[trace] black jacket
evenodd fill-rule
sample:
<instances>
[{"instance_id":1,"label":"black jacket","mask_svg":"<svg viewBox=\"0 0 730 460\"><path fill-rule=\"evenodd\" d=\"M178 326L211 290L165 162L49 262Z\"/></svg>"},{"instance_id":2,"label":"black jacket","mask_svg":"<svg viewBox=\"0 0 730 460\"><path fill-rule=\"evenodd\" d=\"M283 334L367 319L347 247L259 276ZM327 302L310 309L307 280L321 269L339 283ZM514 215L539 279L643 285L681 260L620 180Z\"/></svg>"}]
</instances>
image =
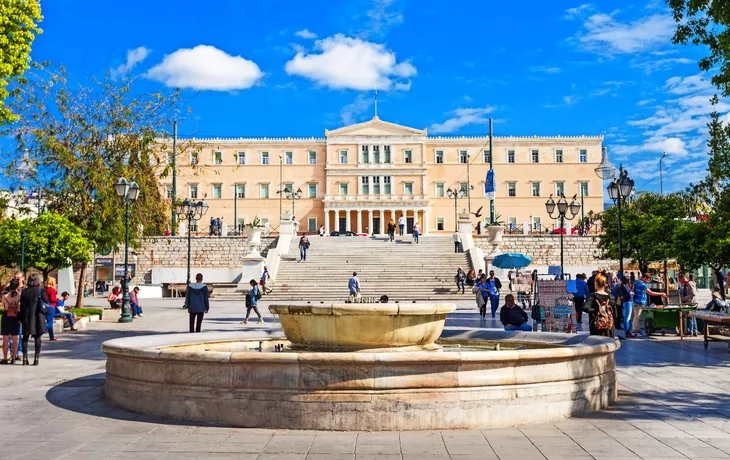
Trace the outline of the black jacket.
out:
<instances>
[{"instance_id":1,"label":"black jacket","mask_svg":"<svg viewBox=\"0 0 730 460\"><path fill-rule=\"evenodd\" d=\"M19 315L23 330L23 335L40 336L47 332L46 323L46 317L41 308L40 301L41 295L45 302L50 302L44 289L38 287L33 287L31 288L26 288L21 294Z\"/></svg>"},{"instance_id":2,"label":"black jacket","mask_svg":"<svg viewBox=\"0 0 730 460\"><path fill-rule=\"evenodd\" d=\"M516 305L510 308L506 305L503 305L500 311L500 319L501 323L505 326L509 325L516 326L520 326L528 322L528 315L523 309Z\"/></svg>"}]
</instances>

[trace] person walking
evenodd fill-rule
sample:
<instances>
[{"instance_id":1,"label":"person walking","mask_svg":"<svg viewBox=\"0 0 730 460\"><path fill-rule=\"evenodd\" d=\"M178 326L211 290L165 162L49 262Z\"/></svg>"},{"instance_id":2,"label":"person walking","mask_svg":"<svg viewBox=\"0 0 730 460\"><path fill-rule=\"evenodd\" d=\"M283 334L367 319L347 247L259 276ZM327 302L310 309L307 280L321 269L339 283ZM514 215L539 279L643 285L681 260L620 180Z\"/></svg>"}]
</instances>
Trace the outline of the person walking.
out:
<instances>
[{"instance_id":1,"label":"person walking","mask_svg":"<svg viewBox=\"0 0 730 460\"><path fill-rule=\"evenodd\" d=\"M626 332L626 338L631 338L637 335L642 335L640 327L640 322L642 310L648 305L648 300L650 296L657 296L667 298L667 294L660 292L655 292L649 289L646 283L648 283L651 277L649 273L644 273L641 279L635 281L633 285L634 298L632 308L632 325L631 330Z\"/></svg>"},{"instance_id":2,"label":"person walking","mask_svg":"<svg viewBox=\"0 0 730 460\"><path fill-rule=\"evenodd\" d=\"M252 309L258 317L258 324L265 323L257 307L257 303L261 298L262 294L257 284L256 280L252 279L249 283L251 287L248 294L246 296L246 314L245 319L240 323L244 324L248 324L248 320Z\"/></svg>"},{"instance_id":3,"label":"person walking","mask_svg":"<svg viewBox=\"0 0 730 460\"><path fill-rule=\"evenodd\" d=\"M189 333L197 333L201 332L201 328L204 316L209 310L209 293L207 285L203 283L203 277L202 273L198 273L195 278L196 282L188 284L186 291L186 303L189 315Z\"/></svg>"},{"instance_id":4,"label":"person walking","mask_svg":"<svg viewBox=\"0 0 730 460\"><path fill-rule=\"evenodd\" d=\"M499 307L500 292L502 287L501 281L494 276L494 271L490 270L489 274L489 278L487 279L489 295L492 319L496 317L496 312Z\"/></svg>"},{"instance_id":5,"label":"person walking","mask_svg":"<svg viewBox=\"0 0 730 460\"><path fill-rule=\"evenodd\" d=\"M404 236L405 227L406 223L406 219L404 215L401 215L401 216L398 221L398 225L399 231L401 237Z\"/></svg>"},{"instance_id":6,"label":"person walking","mask_svg":"<svg viewBox=\"0 0 730 460\"><path fill-rule=\"evenodd\" d=\"M0 327L0 332L2 336L2 342L3 358L0 364L13 364L18 354L20 327L20 320L19 316L21 291L19 281L15 278L10 281L7 294L2 297L2 323ZM11 337L12 339L12 352L9 359L8 354Z\"/></svg>"},{"instance_id":7,"label":"person walking","mask_svg":"<svg viewBox=\"0 0 730 460\"><path fill-rule=\"evenodd\" d=\"M39 357L41 350L41 336L46 333L46 315L48 311L49 300L45 291L41 286L41 279L37 274L33 274L28 279L27 287L21 294L19 314L22 327L22 336L23 348L26 353L23 359L23 365L29 365L28 354L28 345L29 337L33 336L34 342L34 360L33 365L39 365Z\"/></svg>"},{"instance_id":8,"label":"person walking","mask_svg":"<svg viewBox=\"0 0 730 460\"><path fill-rule=\"evenodd\" d=\"M467 273L466 279L465 281L468 286L472 287L475 285L477 278L476 274L474 270L475 269L470 269Z\"/></svg>"},{"instance_id":9,"label":"person walking","mask_svg":"<svg viewBox=\"0 0 730 460\"><path fill-rule=\"evenodd\" d=\"M389 236L390 243L394 241L395 233L395 229L396 231L395 225L392 220L388 223L387 231Z\"/></svg>"},{"instance_id":10,"label":"person walking","mask_svg":"<svg viewBox=\"0 0 730 460\"><path fill-rule=\"evenodd\" d=\"M532 327L528 322L528 315L523 309L516 305L514 295L510 293L505 296L505 304L500 311L500 321L503 325L505 331L532 331Z\"/></svg>"},{"instance_id":11,"label":"person walking","mask_svg":"<svg viewBox=\"0 0 730 460\"><path fill-rule=\"evenodd\" d=\"M319 228L319 229L318 233L320 237L324 237L325 235L325 229L324 225L321 225Z\"/></svg>"},{"instance_id":12,"label":"person walking","mask_svg":"<svg viewBox=\"0 0 730 460\"><path fill-rule=\"evenodd\" d=\"M130 306L132 313L132 318L140 318L144 316L139 299L138 295L140 290L139 286L135 286L134 289L129 292Z\"/></svg>"},{"instance_id":13,"label":"person walking","mask_svg":"<svg viewBox=\"0 0 730 460\"><path fill-rule=\"evenodd\" d=\"M584 309L589 315L589 322L590 334L607 337L614 337L615 327L614 317L615 315L615 303L607 289L607 280L605 276L601 274L597 274L594 278L595 292L589 295L584 305Z\"/></svg>"},{"instance_id":14,"label":"person walking","mask_svg":"<svg viewBox=\"0 0 730 460\"><path fill-rule=\"evenodd\" d=\"M461 289L461 293L464 294L465 287L466 275L462 268L458 266L456 274L454 278L457 288L457 294L459 290L460 289Z\"/></svg>"},{"instance_id":15,"label":"person walking","mask_svg":"<svg viewBox=\"0 0 730 460\"><path fill-rule=\"evenodd\" d=\"M56 279L53 277L47 277L45 292L49 300L49 306L48 311L46 314L46 326L49 336L49 341L53 342L59 340L55 338L54 329L54 322L56 314L56 308L58 299L56 285Z\"/></svg>"},{"instance_id":16,"label":"person walking","mask_svg":"<svg viewBox=\"0 0 730 460\"><path fill-rule=\"evenodd\" d=\"M476 283L472 289L472 292L475 293L477 306L479 311L480 317L484 318L486 315L486 303L489 296L489 287L486 274L481 273L479 279Z\"/></svg>"},{"instance_id":17,"label":"person walking","mask_svg":"<svg viewBox=\"0 0 730 460\"><path fill-rule=\"evenodd\" d=\"M263 296L271 293L272 289L268 287L268 286L270 279L270 275L267 266L264 266L264 270L260 280L260 284Z\"/></svg>"},{"instance_id":18,"label":"person walking","mask_svg":"<svg viewBox=\"0 0 730 460\"><path fill-rule=\"evenodd\" d=\"M583 308L586 298L590 295L588 285L585 279L583 274L579 274L576 278L576 292L574 296L574 305L575 309L576 321L578 324L582 324Z\"/></svg>"},{"instance_id":19,"label":"person walking","mask_svg":"<svg viewBox=\"0 0 730 460\"><path fill-rule=\"evenodd\" d=\"M217 222L215 218L213 217L211 217L209 229L209 236L211 236L215 235L217 231L216 228Z\"/></svg>"},{"instance_id":20,"label":"person walking","mask_svg":"<svg viewBox=\"0 0 730 460\"><path fill-rule=\"evenodd\" d=\"M694 279L694 274L690 273L688 278L681 276L680 281L682 285L680 292L680 300L681 304L687 304L696 305L698 304L697 289ZM688 329L688 335L691 335L695 337L698 335L696 318L686 316L685 319Z\"/></svg>"},{"instance_id":21,"label":"person walking","mask_svg":"<svg viewBox=\"0 0 730 460\"><path fill-rule=\"evenodd\" d=\"M304 261L305 263L307 256L307 252L310 246L310 243L305 233L303 233L299 241L300 258L300 262Z\"/></svg>"},{"instance_id":22,"label":"person walking","mask_svg":"<svg viewBox=\"0 0 730 460\"><path fill-rule=\"evenodd\" d=\"M631 279L625 275L621 281L621 285L618 290L618 301L622 302L623 324L623 328L626 334L630 334L631 330L631 322L633 306L633 294L631 288Z\"/></svg>"},{"instance_id":23,"label":"person walking","mask_svg":"<svg viewBox=\"0 0 730 460\"><path fill-rule=\"evenodd\" d=\"M357 272L353 272L352 276L348 282L349 297L348 301L352 303L359 302L361 297L360 284L359 280L357 277Z\"/></svg>"},{"instance_id":24,"label":"person walking","mask_svg":"<svg viewBox=\"0 0 730 460\"><path fill-rule=\"evenodd\" d=\"M587 282L589 295L595 292L596 291L595 286L595 277L600 273L596 270L593 270L592 275L588 278Z\"/></svg>"},{"instance_id":25,"label":"person walking","mask_svg":"<svg viewBox=\"0 0 730 460\"><path fill-rule=\"evenodd\" d=\"M452 237L454 244L455 249L455 253L462 253L463 251L462 241L461 236L458 232L455 232Z\"/></svg>"},{"instance_id":26,"label":"person walking","mask_svg":"<svg viewBox=\"0 0 730 460\"><path fill-rule=\"evenodd\" d=\"M419 223L414 223L412 230L413 237L417 245L418 243L419 245L420 228L418 224Z\"/></svg>"},{"instance_id":27,"label":"person walking","mask_svg":"<svg viewBox=\"0 0 730 460\"><path fill-rule=\"evenodd\" d=\"M18 350L17 354L15 357L15 361L22 361L24 351L22 341L22 322L20 322L20 316L18 315L19 320L20 324L19 335L17 339L14 339L11 335L11 347L17 346ZM25 274L21 271L16 271L13 279L18 281L18 287L20 294L25 289L26 285Z\"/></svg>"}]
</instances>

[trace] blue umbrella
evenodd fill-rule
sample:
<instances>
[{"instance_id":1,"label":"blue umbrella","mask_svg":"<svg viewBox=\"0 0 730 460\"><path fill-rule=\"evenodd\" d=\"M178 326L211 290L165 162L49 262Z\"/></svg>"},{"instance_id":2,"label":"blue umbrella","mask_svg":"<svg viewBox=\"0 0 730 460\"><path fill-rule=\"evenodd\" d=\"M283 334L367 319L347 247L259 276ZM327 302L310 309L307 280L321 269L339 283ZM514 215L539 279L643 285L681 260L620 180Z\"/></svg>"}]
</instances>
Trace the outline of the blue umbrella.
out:
<instances>
[{"instance_id":1,"label":"blue umbrella","mask_svg":"<svg viewBox=\"0 0 730 460\"><path fill-rule=\"evenodd\" d=\"M492 265L498 268L505 269L515 269L527 267L532 261L531 257L525 254L519 253L505 253L496 256L492 262Z\"/></svg>"}]
</instances>

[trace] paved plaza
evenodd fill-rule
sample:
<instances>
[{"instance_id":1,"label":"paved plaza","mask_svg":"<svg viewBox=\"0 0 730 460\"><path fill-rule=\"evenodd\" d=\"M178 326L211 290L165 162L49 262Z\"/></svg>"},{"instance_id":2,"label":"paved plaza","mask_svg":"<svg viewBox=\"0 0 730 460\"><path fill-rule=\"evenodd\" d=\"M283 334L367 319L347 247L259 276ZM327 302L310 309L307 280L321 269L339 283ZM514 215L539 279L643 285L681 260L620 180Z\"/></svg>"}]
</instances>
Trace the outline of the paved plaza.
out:
<instances>
[{"instance_id":1,"label":"paved plaza","mask_svg":"<svg viewBox=\"0 0 730 460\"><path fill-rule=\"evenodd\" d=\"M637 459L730 458L730 355L726 344L712 343L706 352L700 338L680 340L673 336L624 341L617 355L619 378L619 403L600 413L538 425L529 425L503 429L415 432L315 432L217 427L165 420L127 412L106 403L103 396L105 356L99 349L102 342L115 337L186 332L188 319L179 299L145 301L145 317L128 326L105 320L76 333L64 333L56 343L44 342L40 367L0 366L0 414L4 422L0 434L0 459L149 460L157 459L332 460L409 460L452 460L613 459ZM246 328L261 335L280 334L276 321L267 312L265 325L239 325L245 309L241 303L214 302L202 328L206 331L228 331ZM470 327L498 328L497 322L480 320L469 295L447 322L447 328ZM100 306L103 300L92 300Z\"/></svg>"}]
</instances>

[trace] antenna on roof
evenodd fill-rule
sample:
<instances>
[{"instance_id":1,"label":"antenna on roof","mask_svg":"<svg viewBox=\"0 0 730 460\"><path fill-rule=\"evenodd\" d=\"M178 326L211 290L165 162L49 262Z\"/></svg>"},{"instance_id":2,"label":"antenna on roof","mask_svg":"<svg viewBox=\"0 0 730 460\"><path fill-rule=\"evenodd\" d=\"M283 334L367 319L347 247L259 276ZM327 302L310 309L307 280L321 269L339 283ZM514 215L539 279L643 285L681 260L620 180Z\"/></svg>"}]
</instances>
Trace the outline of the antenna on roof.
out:
<instances>
[{"instance_id":1,"label":"antenna on roof","mask_svg":"<svg viewBox=\"0 0 730 460\"><path fill-rule=\"evenodd\" d=\"M374 118L378 119L378 94L377 87L375 87L374 92Z\"/></svg>"}]
</instances>

